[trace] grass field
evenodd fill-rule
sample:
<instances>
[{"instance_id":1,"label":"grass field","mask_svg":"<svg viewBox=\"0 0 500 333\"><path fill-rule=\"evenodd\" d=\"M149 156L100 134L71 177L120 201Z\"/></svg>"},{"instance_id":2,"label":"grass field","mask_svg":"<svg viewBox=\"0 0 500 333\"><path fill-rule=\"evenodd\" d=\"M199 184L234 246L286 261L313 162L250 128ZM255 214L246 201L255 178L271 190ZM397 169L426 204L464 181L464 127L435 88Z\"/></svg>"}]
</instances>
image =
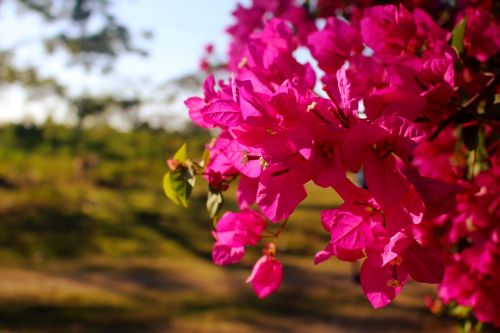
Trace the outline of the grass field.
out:
<instances>
[{"instance_id":1,"label":"grass field","mask_svg":"<svg viewBox=\"0 0 500 333\"><path fill-rule=\"evenodd\" d=\"M285 266L284 282L279 292L264 300L259 300L244 282L259 254L259 249L250 250L242 264L229 267L219 267L212 264L210 256L212 241L204 207L206 185L202 184L195 190L189 209L180 208L167 201L161 190L161 178L166 168L164 160L183 140L177 136L151 132L125 134L106 129L87 131L82 141L61 140L72 136L70 129L52 128L52 141L47 139L46 128L42 129L43 143L23 141L12 128L0 130L0 138L4 144L0 149L0 332L215 332L219 333L258 332L454 332L456 323L449 319L431 315L424 306L423 295L433 295L434 287L410 283L392 306L376 311L371 309L360 288L351 278L352 265L333 260L314 267L312 260L314 253L326 244L328 237L321 228L319 210L338 205L339 199L333 192L308 186L310 196L300 207L289 223L280 240L279 255ZM234 208L234 190L226 194L226 209ZM200 151L204 136L193 139L193 151ZM94 162L82 171L82 157Z\"/></svg>"}]
</instances>

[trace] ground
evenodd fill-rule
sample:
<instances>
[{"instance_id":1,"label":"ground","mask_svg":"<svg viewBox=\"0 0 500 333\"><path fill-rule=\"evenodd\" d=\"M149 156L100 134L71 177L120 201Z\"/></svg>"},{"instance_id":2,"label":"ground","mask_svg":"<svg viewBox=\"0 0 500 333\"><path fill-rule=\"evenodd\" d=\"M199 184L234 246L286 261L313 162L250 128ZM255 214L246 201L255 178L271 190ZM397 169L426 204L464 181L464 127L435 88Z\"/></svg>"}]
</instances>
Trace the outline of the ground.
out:
<instances>
[{"instance_id":1,"label":"ground","mask_svg":"<svg viewBox=\"0 0 500 333\"><path fill-rule=\"evenodd\" d=\"M210 255L212 240L204 202L206 198L206 183L201 182L193 194L189 209L178 207L167 201L161 189L161 179L166 169L165 160L180 144L179 135L166 135L154 132L118 133L109 129L92 130L71 146L71 129L51 128L51 145L37 145L38 139L26 141L27 133L21 131L16 140L0 131L0 226L0 332L60 333L149 332L203 333L358 332L368 333L413 332L456 332L457 320L431 315L424 303L424 296L435 295L435 286L409 283L393 304L378 310L372 309L352 275L358 268L333 259L315 267L313 255L328 243L328 235L320 225L320 209L336 207L341 202L333 191L319 189L311 184L306 187L310 195L289 221L279 243L278 256L285 266L283 285L278 292L260 301L245 282L255 261L260 255L260 248L250 249L240 265L220 267L213 264ZM235 209L234 188L226 194L225 209ZM46 137L47 127L34 134ZM200 143L193 149L200 154ZM82 170L82 163L90 165Z\"/></svg>"}]
</instances>

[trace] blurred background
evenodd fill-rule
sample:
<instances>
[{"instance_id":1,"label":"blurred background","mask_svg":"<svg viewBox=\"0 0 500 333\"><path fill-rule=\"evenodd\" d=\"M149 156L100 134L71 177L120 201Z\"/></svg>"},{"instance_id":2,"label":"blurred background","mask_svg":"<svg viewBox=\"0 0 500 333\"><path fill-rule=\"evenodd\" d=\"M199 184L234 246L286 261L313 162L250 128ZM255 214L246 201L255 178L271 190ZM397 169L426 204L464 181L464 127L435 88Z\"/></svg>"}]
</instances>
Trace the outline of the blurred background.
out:
<instances>
[{"instance_id":1,"label":"blurred background","mask_svg":"<svg viewBox=\"0 0 500 333\"><path fill-rule=\"evenodd\" d=\"M197 94L205 74L199 69L207 42L213 45L212 63L223 63L227 37L223 30L232 23L231 13L237 1L158 0L0 0L0 332L331 332L454 332L457 324L453 320L432 315L425 306L424 297L434 295L433 286L410 284L392 305L382 310L372 310L353 277L356 267L333 260L318 266L313 265L312 256L328 242L328 235L321 229L319 210L339 205L339 198L332 193L308 186L310 195L291 220L280 242L280 258L286 266L284 282L279 292L261 302L244 282L259 254L258 249L251 250L241 265L220 268L211 263L212 238L205 208L206 184L198 185L187 210L166 201L160 182L167 169L165 160L185 141L192 156L199 156L211 135L190 125L182 102L186 97ZM225 209L236 209L234 191L229 190Z\"/></svg>"}]
</instances>

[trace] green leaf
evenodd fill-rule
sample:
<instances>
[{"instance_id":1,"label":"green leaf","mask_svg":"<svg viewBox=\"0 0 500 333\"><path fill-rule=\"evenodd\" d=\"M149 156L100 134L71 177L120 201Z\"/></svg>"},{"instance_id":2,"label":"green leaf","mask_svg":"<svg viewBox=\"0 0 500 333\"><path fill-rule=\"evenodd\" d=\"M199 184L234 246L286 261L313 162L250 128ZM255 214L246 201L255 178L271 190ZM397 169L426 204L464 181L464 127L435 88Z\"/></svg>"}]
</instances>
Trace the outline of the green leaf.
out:
<instances>
[{"instance_id":1,"label":"green leaf","mask_svg":"<svg viewBox=\"0 0 500 333\"><path fill-rule=\"evenodd\" d=\"M217 192L209 191L208 194L206 205L207 210L211 219L213 219L220 211L223 205L223 197L221 193Z\"/></svg>"},{"instance_id":2,"label":"green leaf","mask_svg":"<svg viewBox=\"0 0 500 333\"><path fill-rule=\"evenodd\" d=\"M456 50L460 55L463 51L463 43L465 32L467 20L467 16L463 17L460 21L455 27L452 32L452 37L451 44Z\"/></svg>"},{"instance_id":3,"label":"green leaf","mask_svg":"<svg viewBox=\"0 0 500 333\"><path fill-rule=\"evenodd\" d=\"M468 317L471 312L472 308L468 306L464 306L458 305L450 309L450 312L452 316L455 316L460 318L464 318Z\"/></svg>"},{"instance_id":4,"label":"green leaf","mask_svg":"<svg viewBox=\"0 0 500 333\"><path fill-rule=\"evenodd\" d=\"M180 203L177 197L177 195L175 191L172 186L172 184L170 180L170 172L168 172L164 175L163 180L163 187L165 194L174 204L179 205Z\"/></svg>"},{"instance_id":5,"label":"green leaf","mask_svg":"<svg viewBox=\"0 0 500 333\"><path fill-rule=\"evenodd\" d=\"M173 159L182 163L186 161L188 159L187 154L187 146L185 142L177 151L174 156Z\"/></svg>"},{"instance_id":6,"label":"green leaf","mask_svg":"<svg viewBox=\"0 0 500 333\"><path fill-rule=\"evenodd\" d=\"M181 204L185 207L189 206L187 202L189 198L193 188L195 184L195 177L194 170L190 168L181 167L174 171L170 172L166 174L163 180L163 184L164 190L168 198L172 200L177 205Z\"/></svg>"},{"instance_id":7,"label":"green leaf","mask_svg":"<svg viewBox=\"0 0 500 333\"><path fill-rule=\"evenodd\" d=\"M462 332L467 333L471 333L472 331L473 326L471 321L470 320L466 320L463 325L462 328Z\"/></svg>"}]
</instances>

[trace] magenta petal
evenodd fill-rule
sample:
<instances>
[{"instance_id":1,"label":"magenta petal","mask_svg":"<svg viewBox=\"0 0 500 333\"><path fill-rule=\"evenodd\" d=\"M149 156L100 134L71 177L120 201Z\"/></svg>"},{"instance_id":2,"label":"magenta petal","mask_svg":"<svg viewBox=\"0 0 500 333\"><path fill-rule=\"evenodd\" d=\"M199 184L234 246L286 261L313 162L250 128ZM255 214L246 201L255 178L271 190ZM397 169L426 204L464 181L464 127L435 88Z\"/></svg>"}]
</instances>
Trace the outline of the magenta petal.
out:
<instances>
[{"instance_id":1,"label":"magenta petal","mask_svg":"<svg viewBox=\"0 0 500 333\"><path fill-rule=\"evenodd\" d=\"M385 116L377 119L374 123L388 132L392 135L391 141L394 146L394 152L404 160L407 161L411 153L418 143L422 142L427 136L426 132L423 131L421 127L406 118L394 116Z\"/></svg>"},{"instance_id":2,"label":"magenta petal","mask_svg":"<svg viewBox=\"0 0 500 333\"><path fill-rule=\"evenodd\" d=\"M238 186L237 195L237 200L240 210L246 208L255 203L258 186L259 183L258 178L251 178L241 174Z\"/></svg>"},{"instance_id":3,"label":"magenta petal","mask_svg":"<svg viewBox=\"0 0 500 333\"><path fill-rule=\"evenodd\" d=\"M441 283L444 275L444 262L442 258L442 253L434 249L426 248L414 241L407 249L404 254L403 257L402 267L406 270L415 281L426 283Z\"/></svg>"},{"instance_id":4,"label":"magenta petal","mask_svg":"<svg viewBox=\"0 0 500 333\"><path fill-rule=\"evenodd\" d=\"M335 255L339 260L351 262L355 262L365 256L362 250L363 249L353 249L355 250L350 249L346 249L338 247L334 247L334 251Z\"/></svg>"},{"instance_id":5,"label":"magenta petal","mask_svg":"<svg viewBox=\"0 0 500 333\"><path fill-rule=\"evenodd\" d=\"M372 152L367 152L364 163L365 179L369 190L377 202L390 215L390 221L387 222L389 230L398 230L412 223L417 224L421 222L425 209L423 201L413 185L407 180L397 168L394 156L388 156L383 159L377 156Z\"/></svg>"},{"instance_id":6,"label":"magenta petal","mask_svg":"<svg viewBox=\"0 0 500 333\"><path fill-rule=\"evenodd\" d=\"M382 267L378 267L371 264L370 259L366 259L361 268L360 277L361 286L368 300L374 308L380 308L389 304L402 289L402 287L406 282L408 278L408 274L396 266L387 265ZM391 285L392 281L395 283Z\"/></svg>"},{"instance_id":7,"label":"magenta petal","mask_svg":"<svg viewBox=\"0 0 500 333\"><path fill-rule=\"evenodd\" d=\"M209 75L205 80L203 83L202 88L203 93L206 101L210 101L216 98L217 98L217 94L215 91L215 79L214 75Z\"/></svg>"},{"instance_id":8,"label":"magenta petal","mask_svg":"<svg viewBox=\"0 0 500 333\"><path fill-rule=\"evenodd\" d=\"M314 257L314 264L317 265L331 258L331 257L335 255L331 252L325 249L325 250L318 251Z\"/></svg>"},{"instance_id":9,"label":"magenta petal","mask_svg":"<svg viewBox=\"0 0 500 333\"><path fill-rule=\"evenodd\" d=\"M351 55L351 51L359 51L362 47L360 34L356 29L340 19L334 18L329 18L324 29L313 33L307 38L307 44L310 49L313 56L318 62L320 68L327 72L335 72L341 67L347 58Z\"/></svg>"},{"instance_id":10,"label":"magenta petal","mask_svg":"<svg viewBox=\"0 0 500 333\"><path fill-rule=\"evenodd\" d=\"M240 110L238 104L231 100L215 100L204 108L201 112L205 120L209 122L220 126L231 127L240 125L244 121Z\"/></svg>"},{"instance_id":11,"label":"magenta petal","mask_svg":"<svg viewBox=\"0 0 500 333\"><path fill-rule=\"evenodd\" d=\"M407 248L412 242L412 238L409 237L406 233L402 232L398 232L391 237L389 241L384 247L383 251L381 255L382 261L380 266L384 266L390 262L403 254Z\"/></svg>"},{"instance_id":12,"label":"magenta petal","mask_svg":"<svg viewBox=\"0 0 500 333\"><path fill-rule=\"evenodd\" d=\"M276 166L278 167L270 167L262 173L259 186L257 192L257 204L262 211L271 221L276 222L287 218L295 209L300 202L306 198L307 193L303 184L301 175L296 171L288 169L284 167Z\"/></svg>"},{"instance_id":13,"label":"magenta petal","mask_svg":"<svg viewBox=\"0 0 500 333\"><path fill-rule=\"evenodd\" d=\"M259 160L260 156L260 149L255 148L246 146L239 143L233 139L222 149L222 153L226 156L226 158L232 162L235 168L243 174L249 177L254 178L258 177L262 170Z\"/></svg>"},{"instance_id":14,"label":"magenta petal","mask_svg":"<svg viewBox=\"0 0 500 333\"><path fill-rule=\"evenodd\" d=\"M282 281L283 275L283 269L282 265L279 261L272 257L267 256L263 256L256 262L253 268L251 275L247 278L246 282L251 284L255 293L256 293L259 298L264 298L268 296L272 293L279 289Z\"/></svg>"},{"instance_id":15,"label":"magenta petal","mask_svg":"<svg viewBox=\"0 0 500 333\"><path fill-rule=\"evenodd\" d=\"M249 209L245 209L240 212L227 212L218 220L216 227L216 235L218 243L234 247L249 245L256 245L260 240L262 231L266 228L267 223L261 215L256 212Z\"/></svg>"},{"instance_id":16,"label":"magenta petal","mask_svg":"<svg viewBox=\"0 0 500 333\"><path fill-rule=\"evenodd\" d=\"M243 257L245 253L245 249L243 246L235 247L231 247L223 244L215 243L212 250L212 258L214 263L218 265L225 265L238 263Z\"/></svg>"},{"instance_id":17,"label":"magenta petal","mask_svg":"<svg viewBox=\"0 0 500 333\"><path fill-rule=\"evenodd\" d=\"M367 217L367 213L364 207L352 205L353 204L343 204L340 208L329 212L322 212L322 220L324 228L330 225L331 237L331 243L336 246L346 249L360 249L365 247L373 238L369 224L365 220Z\"/></svg>"},{"instance_id":18,"label":"magenta petal","mask_svg":"<svg viewBox=\"0 0 500 333\"><path fill-rule=\"evenodd\" d=\"M456 195L464 189L458 185L431 178L420 176L417 169L413 167L406 166L402 170L408 179L412 182L424 201L426 207L425 218L433 218L448 213L453 210L456 205Z\"/></svg>"},{"instance_id":19,"label":"magenta petal","mask_svg":"<svg viewBox=\"0 0 500 333\"><path fill-rule=\"evenodd\" d=\"M349 130L341 147L341 156L344 167L354 172L359 171L364 157L372 147L373 144L385 137L388 133L379 127L370 125L364 122L361 122Z\"/></svg>"},{"instance_id":20,"label":"magenta petal","mask_svg":"<svg viewBox=\"0 0 500 333\"><path fill-rule=\"evenodd\" d=\"M206 121L202 115L202 111L205 106L205 101L202 99L198 97L192 97L184 101L184 103L187 107L189 110L189 116L193 122L202 127L207 128L212 128L215 126L211 123Z\"/></svg>"}]
</instances>

